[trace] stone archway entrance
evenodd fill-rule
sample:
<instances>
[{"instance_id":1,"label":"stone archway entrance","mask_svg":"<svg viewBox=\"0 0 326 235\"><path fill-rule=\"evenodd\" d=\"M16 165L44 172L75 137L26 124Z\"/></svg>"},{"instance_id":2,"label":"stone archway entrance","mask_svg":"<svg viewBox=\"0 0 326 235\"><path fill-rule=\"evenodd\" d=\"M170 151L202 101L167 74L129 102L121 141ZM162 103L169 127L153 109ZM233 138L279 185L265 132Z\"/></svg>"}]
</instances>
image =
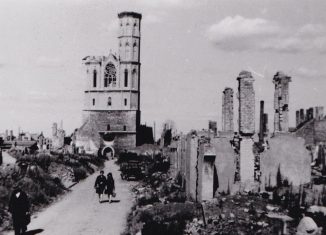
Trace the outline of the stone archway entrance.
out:
<instances>
[{"instance_id":1,"label":"stone archway entrance","mask_svg":"<svg viewBox=\"0 0 326 235\"><path fill-rule=\"evenodd\" d=\"M107 157L109 159L113 159L115 155L115 151L113 147L109 146L107 146L103 148L102 151L102 156Z\"/></svg>"}]
</instances>

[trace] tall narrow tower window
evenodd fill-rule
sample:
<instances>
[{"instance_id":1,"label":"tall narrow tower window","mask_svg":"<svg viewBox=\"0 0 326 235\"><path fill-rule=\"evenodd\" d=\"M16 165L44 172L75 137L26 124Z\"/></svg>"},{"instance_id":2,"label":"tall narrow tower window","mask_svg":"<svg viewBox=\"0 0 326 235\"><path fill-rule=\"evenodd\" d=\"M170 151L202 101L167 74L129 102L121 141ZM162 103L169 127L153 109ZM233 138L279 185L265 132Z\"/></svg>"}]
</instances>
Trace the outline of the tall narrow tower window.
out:
<instances>
[{"instance_id":1,"label":"tall narrow tower window","mask_svg":"<svg viewBox=\"0 0 326 235\"><path fill-rule=\"evenodd\" d=\"M124 101L124 105L127 106L127 99L125 97Z\"/></svg>"},{"instance_id":2,"label":"tall narrow tower window","mask_svg":"<svg viewBox=\"0 0 326 235\"><path fill-rule=\"evenodd\" d=\"M132 88L136 88L136 83L137 73L136 69L133 69L132 74L132 82L131 80L132 84Z\"/></svg>"},{"instance_id":3,"label":"tall narrow tower window","mask_svg":"<svg viewBox=\"0 0 326 235\"><path fill-rule=\"evenodd\" d=\"M108 124L107 127L107 131L111 130L110 129L110 124Z\"/></svg>"},{"instance_id":4,"label":"tall narrow tower window","mask_svg":"<svg viewBox=\"0 0 326 235\"><path fill-rule=\"evenodd\" d=\"M123 129L123 131L126 131L126 126L124 124Z\"/></svg>"},{"instance_id":5,"label":"tall narrow tower window","mask_svg":"<svg viewBox=\"0 0 326 235\"><path fill-rule=\"evenodd\" d=\"M134 42L133 47L133 59L136 60L137 60L138 55L137 52L137 44L138 43Z\"/></svg>"},{"instance_id":6,"label":"tall narrow tower window","mask_svg":"<svg viewBox=\"0 0 326 235\"><path fill-rule=\"evenodd\" d=\"M111 106L112 105L112 101L111 97L108 97L108 106Z\"/></svg>"},{"instance_id":7,"label":"tall narrow tower window","mask_svg":"<svg viewBox=\"0 0 326 235\"><path fill-rule=\"evenodd\" d=\"M125 69L124 74L124 86L127 87L128 87L128 71L129 70Z\"/></svg>"},{"instance_id":8,"label":"tall narrow tower window","mask_svg":"<svg viewBox=\"0 0 326 235\"><path fill-rule=\"evenodd\" d=\"M116 69L114 65L115 64L109 63L108 63L105 68L104 77L104 87L108 87L111 83L114 85L116 84Z\"/></svg>"},{"instance_id":9,"label":"tall narrow tower window","mask_svg":"<svg viewBox=\"0 0 326 235\"><path fill-rule=\"evenodd\" d=\"M130 58L130 46L128 40L125 45L125 60L129 60Z\"/></svg>"},{"instance_id":10,"label":"tall narrow tower window","mask_svg":"<svg viewBox=\"0 0 326 235\"><path fill-rule=\"evenodd\" d=\"M137 27L137 22L135 21L133 25L133 35L135 35Z\"/></svg>"},{"instance_id":11,"label":"tall narrow tower window","mask_svg":"<svg viewBox=\"0 0 326 235\"><path fill-rule=\"evenodd\" d=\"M95 99L93 97L92 102L93 106L95 106Z\"/></svg>"},{"instance_id":12,"label":"tall narrow tower window","mask_svg":"<svg viewBox=\"0 0 326 235\"><path fill-rule=\"evenodd\" d=\"M96 87L97 85L97 72L95 69L93 72L93 87Z\"/></svg>"}]
</instances>

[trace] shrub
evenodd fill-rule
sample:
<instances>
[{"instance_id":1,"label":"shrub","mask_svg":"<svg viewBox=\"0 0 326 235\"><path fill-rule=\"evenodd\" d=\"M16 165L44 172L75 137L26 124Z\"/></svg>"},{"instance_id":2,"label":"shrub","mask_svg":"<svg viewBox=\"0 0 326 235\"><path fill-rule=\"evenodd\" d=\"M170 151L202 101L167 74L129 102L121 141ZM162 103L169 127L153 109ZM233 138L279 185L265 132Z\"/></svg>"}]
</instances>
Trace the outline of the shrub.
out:
<instances>
[{"instance_id":1,"label":"shrub","mask_svg":"<svg viewBox=\"0 0 326 235\"><path fill-rule=\"evenodd\" d=\"M182 234L187 220L191 220L194 216L196 211L194 204L188 203L171 203L166 205L160 204L156 204L151 208L144 210L139 213L139 219L144 225L142 232L143 235L148 235L153 234L160 235L169 234L173 235Z\"/></svg>"},{"instance_id":2,"label":"shrub","mask_svg":"<svg viewBox=\"0 0 326 235\"><path fill-rule=\"evenodd\" d=\"M86 178L87 177L87 173L84 167L74 167L73 169L75 181L77 182L81 180Z\"/></svg>"}]
</instances>

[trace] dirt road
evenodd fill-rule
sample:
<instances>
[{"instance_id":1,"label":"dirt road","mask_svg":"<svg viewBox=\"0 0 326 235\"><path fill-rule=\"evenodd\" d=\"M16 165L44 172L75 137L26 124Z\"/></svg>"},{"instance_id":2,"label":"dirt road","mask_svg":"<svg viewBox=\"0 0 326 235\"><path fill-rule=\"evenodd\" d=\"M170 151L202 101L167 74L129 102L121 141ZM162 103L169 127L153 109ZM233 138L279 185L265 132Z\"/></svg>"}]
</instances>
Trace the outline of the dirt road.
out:
<instances>
[{"instance_id":1,"label":"dirt road","mask_svg":"<svg viewBox=\"0 0 326 235\"><path fill-rule=\"evenodd\" d=\"M126 217L132 205L132 196L130 189L132 182L122 181L120 177L120 173L117 166L111 161L106 162L104 170L106 175L109 171L112 173L115 180L117 197L113 199L117 202L109 203L108 202L99 203L97 194L95 194L94 187L95 180L98 173L92 175L72 188L72 192L67 194L58 202L45 209L41 212L37 214L37 218L33 218L28 228L30 232L27 234L56 235L98 235L102 234L109 235L118 235L124 230ZM9 235L14 234L11 232L6 234ZM37 232L43 230L40 234Z\"/></svg>"}]
</instances>

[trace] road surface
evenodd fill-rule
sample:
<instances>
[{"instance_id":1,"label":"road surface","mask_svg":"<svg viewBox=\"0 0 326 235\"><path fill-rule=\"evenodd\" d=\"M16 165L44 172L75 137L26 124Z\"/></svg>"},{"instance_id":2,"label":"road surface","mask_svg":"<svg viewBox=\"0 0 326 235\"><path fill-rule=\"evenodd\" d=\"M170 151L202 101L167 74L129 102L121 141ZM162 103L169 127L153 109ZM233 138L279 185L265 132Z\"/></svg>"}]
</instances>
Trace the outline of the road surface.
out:
<instances>
[{"instance_id":1,"label":"road surface","mask_svg":"<svg viewBox=\"0 0 326 235\"><path fill-rule=\"evenodd\" d=\"M97 194L95 194L94 183L98 173L92 175L72 188L72 191L66 195L60 200L37 214L36 217L32 215L32 220L28 228L28 234L55 235L110 235L118 235L124 230L127 215L132 205L132 200L133 198L130 189L133 182L123 181L121 179L117 164L116 166L112 160L105 163L105 169L104 167L105 176L108 172L112 172L115 181L117 197L114 198L115 202L109 203L106 196L103 203L99 203ZM9 235L13 235L12 231L6 234Z\"/></svg>"},{"instance_id":2,"label":"road surface","mask_svg":"<svg viewBox=\"0 0 326 235\"><path fill-rule=\"evenodd\" d=\"M5 151L2 151L3 161L3 165L11 164L15 164L16 160L15 158L10 155Z\"/></svg>"}]
</instances>

